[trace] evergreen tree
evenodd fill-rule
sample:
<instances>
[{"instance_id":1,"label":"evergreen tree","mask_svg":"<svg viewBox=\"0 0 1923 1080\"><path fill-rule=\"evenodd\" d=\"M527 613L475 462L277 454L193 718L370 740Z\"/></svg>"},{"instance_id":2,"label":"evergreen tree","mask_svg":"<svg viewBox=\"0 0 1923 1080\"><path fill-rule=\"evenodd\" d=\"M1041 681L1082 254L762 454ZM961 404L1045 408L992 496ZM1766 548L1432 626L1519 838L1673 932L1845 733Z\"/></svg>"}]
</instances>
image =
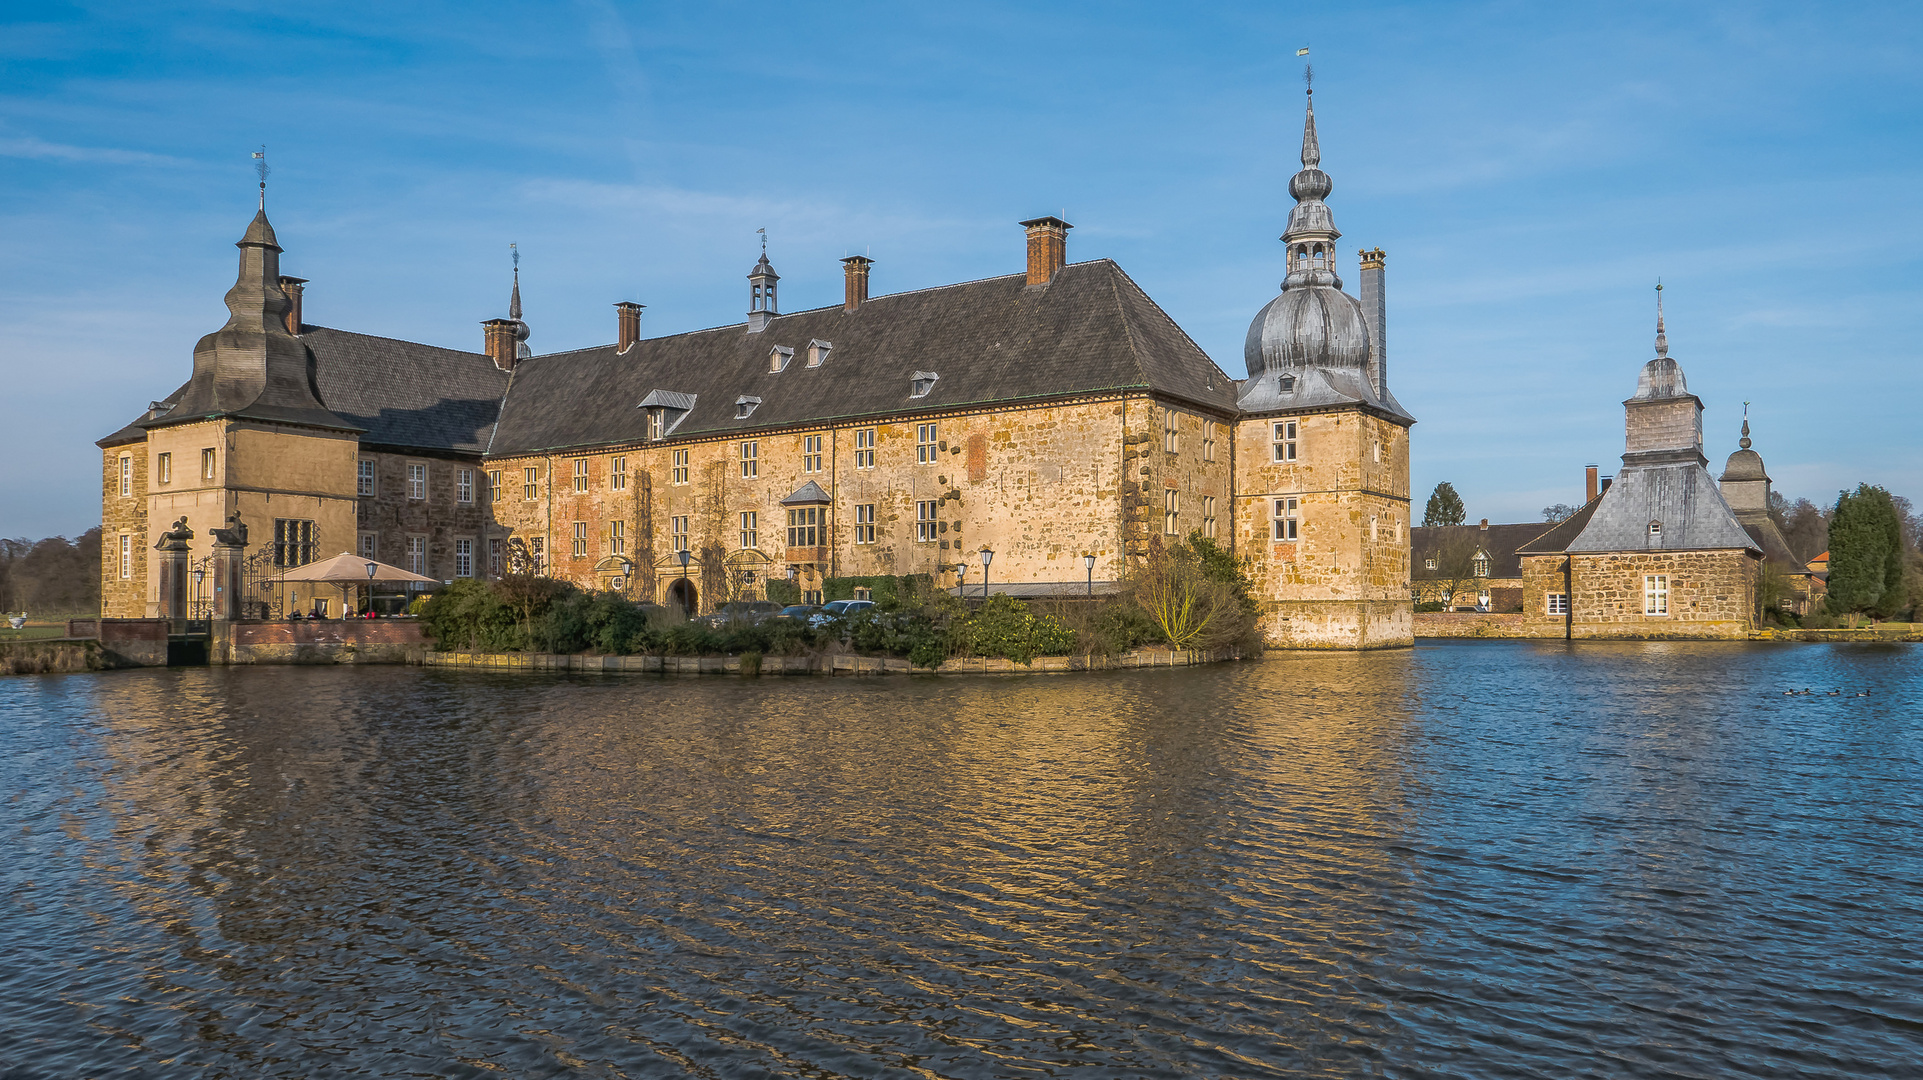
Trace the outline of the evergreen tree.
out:
<instances>
[{"instance_id":1,"label":"evergreen tree","mask_svg":"<svg viewBox=\"0 0 1923 1080\"><path fill-rule=\"evenodd\" d=\"M1445 481L1438 484L1426 504L1423 527L1462 525L1466 519L1466 512L1461 499L1451 484Z\"/></svg>"},{"instance_id":2,"label":"evergreen tree","mask_svg":"<svg viewBox=\"0 0 1923 1080\"><path fill-rule=\"evenodd\" d=\"M1883 618L1903 608L1906 598L1903 577L1902 525L1887 490L1862 483L1854 493L1841 491L1829 525L1830 573L1828 583L1828 606L1836 613L1867 613Z\"/></svg>"}]
</instances>

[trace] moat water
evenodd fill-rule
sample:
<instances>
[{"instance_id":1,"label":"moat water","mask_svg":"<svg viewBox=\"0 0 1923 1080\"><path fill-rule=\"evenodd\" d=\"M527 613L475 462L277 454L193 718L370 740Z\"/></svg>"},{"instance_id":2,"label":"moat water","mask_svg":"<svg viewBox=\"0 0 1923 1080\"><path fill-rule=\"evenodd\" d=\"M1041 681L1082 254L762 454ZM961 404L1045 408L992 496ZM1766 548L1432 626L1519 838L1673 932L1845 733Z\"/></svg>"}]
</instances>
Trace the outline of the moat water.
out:
<instances>
[{"instance_id":1,"label":"moat water","mask_svg":"<svg viewBox=\"0 0 1923 1080\"><path fill-rule=\"evenodd\" d=\"M0 1077L1545 1077L1919 1076L1923 1049L1923 651L1901 646L1459 643L1384 654L1295 655L1210 668L1027 678L768 679L541 676L419 669L161 670L1 679Z\"/></svg>"}]
</instances>

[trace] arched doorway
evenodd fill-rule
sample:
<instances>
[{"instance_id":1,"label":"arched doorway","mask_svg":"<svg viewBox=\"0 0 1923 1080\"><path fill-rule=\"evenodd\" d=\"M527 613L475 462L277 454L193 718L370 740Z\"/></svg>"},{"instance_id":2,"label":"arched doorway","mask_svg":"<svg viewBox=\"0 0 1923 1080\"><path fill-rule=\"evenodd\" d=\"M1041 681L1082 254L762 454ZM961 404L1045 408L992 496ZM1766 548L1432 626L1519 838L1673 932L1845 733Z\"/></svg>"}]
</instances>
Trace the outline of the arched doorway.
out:
<instances>
[{"instance_id":1,"label":"arched doorway","mask_svg":"<svg viewBox=\"0 0 1923 1080\"><path fill-rule=\"evenodd\" d=\"M698 592L691 580L684 578L677 578L669 585L666 595L668 606L679 608L684 617L692 617L698 610L697 604Z\"/></svg>"}]
</instances>

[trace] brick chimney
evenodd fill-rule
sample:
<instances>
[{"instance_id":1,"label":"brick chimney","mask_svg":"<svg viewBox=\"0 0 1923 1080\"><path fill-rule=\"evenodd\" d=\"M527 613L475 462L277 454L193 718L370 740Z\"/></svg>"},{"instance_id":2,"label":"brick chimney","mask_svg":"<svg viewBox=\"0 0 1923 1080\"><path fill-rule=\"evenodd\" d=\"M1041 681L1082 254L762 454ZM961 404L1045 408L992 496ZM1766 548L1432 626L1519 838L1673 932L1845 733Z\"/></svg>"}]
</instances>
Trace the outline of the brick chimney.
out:
<instances>
[{"instance_id":1,"label":"brick chimney","mask_svg":"<svg viewBox=\"0 0 1923 1080\"><path fill-rule=\"evenodd\" d=\"M277 281L291 303L285 318L285 324L289 334L299 336L303 324L302 303L304 284L309 280L290 276L280 276Z\"/></svg>"},{"instance_id":2,"label":"brick chimney","mask_svg":"<svg viewBox=\"0 0 1923 1080\"><path fill-rule=\"evenodd\" d=\"M1480 520L1479 529L1482 531L1487 531L1489 527L1489 519L1485 518Z\"/></svg>"},{"instance_id":3,"label":"brick chimney","mask_svg":"<svg viewBox=\"0 0 1923 1080\"><path fill-rule=\"evenodd\" d=\"M1368 374L1377 396L1382 395L1386 389L1386 320L1385 277L1386 253L1379 247L1372 250L1360 250L1360 298L1370 339L1372 358Z\"/></svg>"},{"instance_id":4,"label":"brick chimney","mask_svg":"<svg viewBox=\"0 0 1923 1080\"><path fill-rule=\"evenodd\" d=\"M1027 242L1027 266L1026 285L1031 286L1046 285L1066 261L1066 232L1073 226L1057 217L1047 216L1020 222L1026 230Z\"/></svg>"},{"instance_id":5,"label":"brick chimney","mask_svg":"<svg viewBox=\"0 0 1923 1080\"><path fill-rule=\"evenodd\" d=\"M1599 493L1599 466L1595 464L1588 464L1585 469L1585 505L1596 498Z\"/></svg>"},{"instance_id":6,"label":"brick chimney","mask_svg":"<svg viewBox=\"0 0 1923 1080\"><path fill-rule=\"evenodd\" d=\"M625 301L614 304L617 310L618 333L617 354L624 354L639 340L641 315L645 305Z\"/></svg>"},{"instance_id":7,"label":"brick chimney","mask_svg":"<svg viewBox=\"0 0 1923 1080\"><path fill-rule=\"evenodd\" d=\"M513 372L517 359L516 320L499 318L484 321L485 352L500 370Z\"/></svg>"},{"instance_id":8,"label":"brick chimney","mask_svg":"<svg viewBox=\"0 0 1923 1080\"><path fill-rule=\"evenodd\" d=\"M845 275L845 289L844 312L853 312L869 298L869 276L872 260L863 256L851 256L841 260L844 266Z\"/></svg>"}]
</instances>

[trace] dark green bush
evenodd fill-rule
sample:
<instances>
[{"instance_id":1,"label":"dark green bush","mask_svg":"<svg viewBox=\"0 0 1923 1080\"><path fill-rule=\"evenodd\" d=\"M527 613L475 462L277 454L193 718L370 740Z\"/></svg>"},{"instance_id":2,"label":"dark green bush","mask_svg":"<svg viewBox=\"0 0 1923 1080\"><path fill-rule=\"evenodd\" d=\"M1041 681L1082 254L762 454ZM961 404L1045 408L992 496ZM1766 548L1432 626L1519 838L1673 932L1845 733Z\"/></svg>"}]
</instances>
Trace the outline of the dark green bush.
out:
<instances>
[{"instance_id":1,"label":"dark green bush","mask_svg":"<svg viewBox=\"0 0 1923 1080\"><path fill-rule=\"evenodd\" d=\"M1076 648L1075 634L1052 615L1037 615L1024 603L1006 595L993 595L975 612L956 625L952 642L962 651L976 656L1005 658L1027 665L1038 655L1065 655Z\"/></svg>"},{"instance_id":2,"label":"dark green bush","mask_svg":"<svg viewBox=\"0 0 1923 1080\"><path fill-rule=\"evenodd\" d=\"M1441 612L1447 610L1447 605L1440 601L1426 601L1417 603L1414 607L1414 611L1418 613Z\"/></svg>"},{"instance_id":3,"label":"dark green bush","mask_svg":"<svg viewBox=\"0 0 1923 1080\"><path fill-rule=\"evenodd\" d=\"M786 606L800 603L800 589L797 583L779 579L771 579L765 582L765 593L769 601Z\"/></svg>"}]
</instances>

